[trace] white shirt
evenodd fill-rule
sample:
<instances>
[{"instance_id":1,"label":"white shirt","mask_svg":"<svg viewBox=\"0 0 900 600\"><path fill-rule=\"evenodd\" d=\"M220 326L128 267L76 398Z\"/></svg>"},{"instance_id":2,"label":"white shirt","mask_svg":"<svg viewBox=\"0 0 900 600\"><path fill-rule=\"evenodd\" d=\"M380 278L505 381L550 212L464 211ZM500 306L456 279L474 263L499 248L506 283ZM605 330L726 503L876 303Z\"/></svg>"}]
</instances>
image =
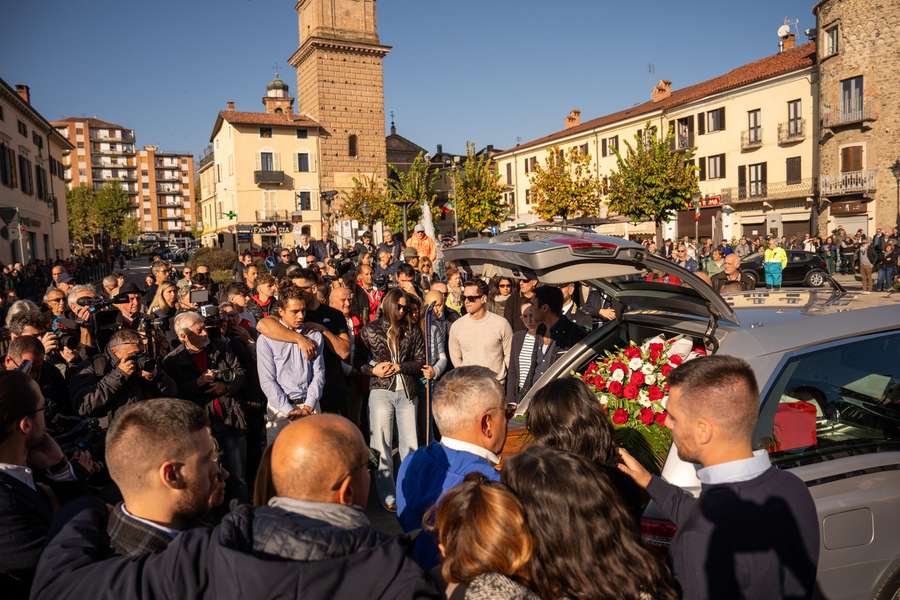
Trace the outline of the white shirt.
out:
<instances>
[{"instance_id":1,"label":"white shirt","mask_svg":"<svg viewBox=\"0 0 900 600\"><path fill-rule=\"evenodd\" d=\"M719 464L699 469L697 475L702 484L708 485L739 482L752 480L760 475L770 468L771 465L767 450L762 449L754 451L752 457Z\"/></svg>"},{"instance_id":2,"label":"white shirt","mask_svg":"<svg viewBox=\"0 0 900 600\"><path fill-rule=\"evenodd\" d=\"M497 455L483 447L463 441L454 439L447 436L442 436L440 443L453 450L469 453L478 456L487 460L493 464L499 464L500 459Z\"/></svg>"},{"instance_id":3,"label":"white shirt","mask_svg":"<svg viewBox=\"0 0 900 600\"><path fill-rule=\"evenodd\" d=\"M36 487L34 482L33 473L31 469L27 467L19 465L13 465L5 463L0 463L0 471L15 479L16 479L23 483L36 492Z\"/></svg>"}]
</instances>

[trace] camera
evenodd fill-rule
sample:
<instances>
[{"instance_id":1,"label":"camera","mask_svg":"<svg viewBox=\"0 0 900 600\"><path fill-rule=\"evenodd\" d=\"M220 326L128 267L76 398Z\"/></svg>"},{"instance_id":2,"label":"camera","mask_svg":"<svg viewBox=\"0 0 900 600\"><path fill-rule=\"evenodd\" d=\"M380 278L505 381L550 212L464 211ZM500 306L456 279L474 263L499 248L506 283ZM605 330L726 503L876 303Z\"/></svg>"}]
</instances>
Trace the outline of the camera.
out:
<instances>
[{"instance_id":1,"label":"camera","mask_svg":"<svg viewBox=\"0 0 900 600\"><path fill-rule=\"evenodd\" d=\"M202 309L205 304L209 303L209 298L210 298L208 289L192 289L189 293L189 302L193 304L201 305Z\"/></svg>"},{"instance_id":2,"label":"camera","mask_svg":"<svg viewBox=\"0 0 900 600\"><path fill-rule=\"evenodd\" d=\"M229 384L235 381L236 377L235 373L233 369L220 369L218 370L213 370L212 374L214 381Z\"/></svg>"},{"instance_id":3,"label":"camera","mask_svg":"<svg viewBox=\"0 0 900 600\"><path fill-rule=\"evenodd\" d=\"M380 291L385 292L387 291L390 283L390 279L387 274L383 274L373 278L373 286Z\"/></svg>"},{"instance_id":4,"label":"camera","mask_svg":"<svg viewBox=\"0 0 900 600\"><path fill-rule=\"evenodd\" d=\"M128 359L134 362L135 366L141 371L150 372L154 372L157 367L156 359L144 352L139 352L130 356Z\"/></svg>"},{"instance_id":5,"label":"camera","mask_svg":"<svg viewBox=\"0 0 900 600\"><path fill-rule=\"evenodd\" d=\"M62 317L54 319L51 327L52 333L56 336L59 346L75 351L79 348L81 339L80 328L78 321Z\"/></svg>"}]
</instances>

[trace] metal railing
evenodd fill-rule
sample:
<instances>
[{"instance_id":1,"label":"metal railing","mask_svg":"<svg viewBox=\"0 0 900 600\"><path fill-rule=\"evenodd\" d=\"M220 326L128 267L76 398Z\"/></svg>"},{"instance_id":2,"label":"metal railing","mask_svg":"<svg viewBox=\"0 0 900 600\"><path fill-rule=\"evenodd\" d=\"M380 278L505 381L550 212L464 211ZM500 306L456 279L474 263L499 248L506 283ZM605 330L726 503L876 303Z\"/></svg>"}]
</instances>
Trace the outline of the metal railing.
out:
<instances>
[{"instance_id":1,"label":"metal railing","mask_svg":"<svg viewBox=\"0 0 900 600\"><path fill-rule=\"evenodd\" d=\"M778 140L779 144L789 143L799 141L805 139L805 119L798 119L778 124Z\"/></svg>"},{"instance_id":2,"label":"metal railing","mask_svg":"<svg viewBox=\"0 0 900 600\"><path fill-rule=\"evenodd\" d=\"M822 118L822 126L826 128L831 128L876 120L877 116L873 108L869 104L858 109L850 110L833 110L823 113Z\"/></svg>"},{"instance_id":3,"label":"metal railing","mask_svg":"<svg viewBox=\"0 0 900 600\"><path fill-rule=\"evenodd\" d=\"M762 127L757 127L749 130L742 131L741 136L741 146L742 150L751 149L761 147L763 143L762 138Z\"/></svg>"},{"instance_id":4,"label":"metal railing","mask_svg":"<svg viewBox=\"0 0 900 600\"><path fill-rule=\"evenodd\" d=\"M269 209L256 210L256 220L262 222L274 222L272 221L286 222L290 220L290 218L287 210Z\"/></svg>"},{"instance_id":5,"label":"metal railing","mask_svg":"<svg viewBox=\"0 0 900 600\"><path fill-rule=\"evenodd\" d=\"M272 185L283 185L285 181L285 172L278 170L258 170L254 172L254 182L258 185L263 185L267 184Z\"/></svg>"},{"instance_id":6,"label":"metal railing","mask_svg":"<svg viewBox=\"0 0 900 600\"><path fill-rule=\"evenodd\" d=\"M874 191L876 184L876 170L864 170L847 172L834 175L820 175L820 190L823 195L840 195L852 193L858 193Z\"/></svg>"},{"instance_id":7,"label":"metal railing","mask_svg":"<svg viewBox=\"0 0 900 600\"><path fill-rule=\"evenodd\" d=\"M732 204L755 202L760 202L768 200L781 200L806 197L812 194L813 188L813 179L809 178L794 182L752 182L747 185L721 189L722 202Z\"/></svg>"}]
</instances>

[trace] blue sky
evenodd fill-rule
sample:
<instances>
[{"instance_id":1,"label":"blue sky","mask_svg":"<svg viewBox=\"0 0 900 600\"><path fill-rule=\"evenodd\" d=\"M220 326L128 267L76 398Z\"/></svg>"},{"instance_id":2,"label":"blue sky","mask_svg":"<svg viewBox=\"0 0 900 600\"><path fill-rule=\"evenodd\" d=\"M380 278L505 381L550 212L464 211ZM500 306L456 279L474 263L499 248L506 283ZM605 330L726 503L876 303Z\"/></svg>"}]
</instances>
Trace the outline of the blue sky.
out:
<instances>
[{"instance_id":1,"label":"blue sky","mask_svg":"<svg viewBox=\"0 0 900 600\"><path fill-rule=\"evenodd\" d=\"M463 152L466 140L505 148L561 128L566 112L578 106L585 120L647 100L655 80L669 78L677 89L777 51L776 31L786 17L799 19L799 31L813 26L812 0L757 0L752 3L717 0L614 2L606 0L455 0L382 0L377 4L381 42L394 47L385 60L385 111L396 111L399 133L432 151L441 142L445 151ZM34 104L47 118L94 115L135 129L139 145L156 144L168 151L202 152L217 114L231 98L240 110L262 110L260 99L277 63L294 92L294 71L285 63L297 45L297 22L292 0L155 0L0 0L0 76L10 84L29 83Z\"/></svg>"}]
</instances>

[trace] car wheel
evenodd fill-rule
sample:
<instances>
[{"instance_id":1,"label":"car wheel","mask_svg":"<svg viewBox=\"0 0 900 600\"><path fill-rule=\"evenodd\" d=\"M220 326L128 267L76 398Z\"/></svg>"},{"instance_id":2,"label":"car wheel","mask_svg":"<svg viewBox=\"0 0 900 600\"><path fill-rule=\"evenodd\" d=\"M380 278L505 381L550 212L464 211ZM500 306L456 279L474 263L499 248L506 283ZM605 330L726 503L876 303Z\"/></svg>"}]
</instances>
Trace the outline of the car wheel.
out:
<instances>
[{"instance_id":1,"label":"car wheel","mask_svg":"<svg viewBox=\"0 0 900 600\"><path fill-rule=\"evenodd\" d=\"M900 597L900 565L895 565L892 572L886 577L876 590L873 597L874 600L898 600Z\"/></svg>"},{"instance_id":2,"label":"car wheel","mask_svg":"<svg viewBox=\"0 0 900 600\"><path fill-rule=\"evenodd\" d=\"M752 283L752 289L756 288L758 284L758 278L755 273L747 271L743 272L743 273Z\"/></svg>"},{"instance_id":3,"label":"car wheel","mask_svg":"<svg viewBox=\"0 0 900 600\"><path fill-rule=\"evenodd\" d=\"M826 283L826 277L824 273L820 271L813 271L807 275L806 280L806 285L812 287L820 287Z\"/></svg>"}]
</instances>

